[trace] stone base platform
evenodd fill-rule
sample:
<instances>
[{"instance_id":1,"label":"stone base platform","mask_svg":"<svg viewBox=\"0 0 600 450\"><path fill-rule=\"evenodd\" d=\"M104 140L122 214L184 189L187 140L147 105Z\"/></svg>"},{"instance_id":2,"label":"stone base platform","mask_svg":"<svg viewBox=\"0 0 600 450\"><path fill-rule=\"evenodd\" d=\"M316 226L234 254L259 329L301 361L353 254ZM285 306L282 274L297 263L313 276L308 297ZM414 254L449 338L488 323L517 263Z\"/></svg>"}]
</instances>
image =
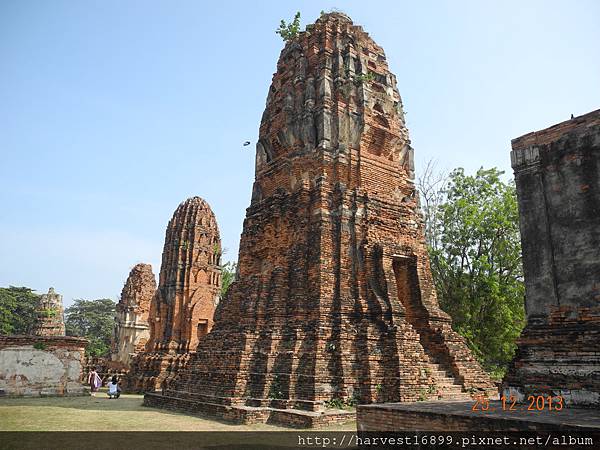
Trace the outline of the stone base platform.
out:
<instances>
[{"instance_id":1,"label":"stone base platform","mask_svg":"<svg viewBox=\"0 0 600 450\"><path fill-rule=\"evenodd\" d=\"M357 406L357 427L359 432L416 431L536 431L585 432L600 433L600 409L571 408L567 406L560 410L529 411L526 404L516 404L514 410L503 410L501 401L490 401L488 411L482 411L480 404L477 411L472 411L475 401L469 402L434 402L396 403L361 405Z\"/></svg>"},{"instance_id":2,"label":"stone base platform","mask_svg":"<svg viewBox=\"0 0 600 450\"><path fill-rule=\"evenodd\" d=\"M355 419L355 411L333 409L322 412L306 411L295 409L278 409L269 407L236 406L202 402L163 395L159 393L146 393L144 397L144 406L154 407L183 412L190 414L213 418L237 424L270 423L295 428L308 428L319 427L337 423L344 423Z\"/></svg>"}]
</instances>

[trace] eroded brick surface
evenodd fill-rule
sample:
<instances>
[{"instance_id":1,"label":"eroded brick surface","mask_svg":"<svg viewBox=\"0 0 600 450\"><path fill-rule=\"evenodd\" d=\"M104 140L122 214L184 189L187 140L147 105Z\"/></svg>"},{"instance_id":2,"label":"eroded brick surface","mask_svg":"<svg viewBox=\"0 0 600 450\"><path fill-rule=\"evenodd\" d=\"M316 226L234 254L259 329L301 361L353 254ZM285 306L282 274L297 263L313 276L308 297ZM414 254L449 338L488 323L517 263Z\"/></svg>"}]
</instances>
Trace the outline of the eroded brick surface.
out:
<instances>
[{"instance_id":1,"label":"eroded brick surface","mask_svg":"<svg viewBox=\"0 0 600 450\"><path fill-rule=\"evenodd\" d=\"M413 401L422 398L464 398L468 390L493 390L493 385L470 354L463 339L451 329L450 318L438 306L429 266L413 178L412 150L394 75L389 71L383 50L363 30L342 13L325 14L283 49L270 87L256 149L256 174L251 203L247 211L240 243L238 278L215 312L215 326L175 382L164 393L162 406L188 408L190 400L219 416L220 409L209 405L234 405L238 407L271 407L273 413L282 409L320 411L327 400L370 402ZM147 404L161 405L159 396L148 396Z\"/></svg>"},{"instance_id":2,"label":"eroded brick surface","mask_svg":"<svg viewBox=\"0 0 600 450\"><path fill-rule=\"evenodd\" d=\"M148 320L151 302L156 292L156 281L150 264L137 264L131 271L122 290L120 300L116 306L115 325L111 349L111 361L118 363L127 368L136 354L144 350L150 335Z\"/></svg>"},{"instance_id":3,"label":"eroded brick surface","mask_svg":"<svg viewBox=\"0 0 600 450\"><path fill-rule=\"evenodd\" d=\"M520 223L526 291L526 309L528 322L518 342L518 352L503 383L503 393L525 400L530 395L549 394L563 396L568 405L600 407L600 109L587 114L513 140L511 158L516 180L520 214Z\"/></svg>"},{"instance_id":4,"label":"eroded brick surface","mask_svg":"<svg viewBox=\"0 0 600 450\"><path fill-rule=\"evenodd\" d=\"M74 337L60 336L37 336L17 335L15 336L0 336L0 396L53 396L82 395L86 393L84 387L80 382L80 377L85 347L89 343L86 339Z\"/></svg>"},{"instance_id":5,"label":"eroded brick surface","mask_svg":"<svg viewBox=\"0 0 600 450\"><path fill-rule=\"evenodd\" d=\"M198 344L212 328L214 311L219 299L221 280L220 265L221 246L218 226L214 215L207 202L199 197L193 197L180 204L169 223L166 233L158 288L150 306L149 318L150 334L145 351L133 359L132 368L126 381L128 389L141 391L163 389L186 363Z\"/></svg>"}]
</instances>

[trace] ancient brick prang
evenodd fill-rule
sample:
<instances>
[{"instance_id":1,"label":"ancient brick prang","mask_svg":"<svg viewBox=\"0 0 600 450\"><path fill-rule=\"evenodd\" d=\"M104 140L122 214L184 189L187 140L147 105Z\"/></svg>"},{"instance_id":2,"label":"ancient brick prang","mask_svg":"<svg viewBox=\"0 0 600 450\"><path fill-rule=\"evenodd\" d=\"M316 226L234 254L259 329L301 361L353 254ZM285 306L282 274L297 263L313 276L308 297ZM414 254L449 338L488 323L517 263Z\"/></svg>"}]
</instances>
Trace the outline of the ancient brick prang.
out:
<instances>
[{"instance_id":1,"label":"ancient brick prang","mask_svg":"<svg viewBox=\"0 0 600 450\"><path fill-rule=\"evenodd\" d=\"M116 306L115 325L111 349L111 360L116 363L120 363L124 367L128 367L133 357L144 349L150 335L148 320L151 302L156 292L156 281L150 264L137 264L131 271L122 290L120 300Z\"/></svg>"},{"instance_id":2,"label":"ancient brick prang","mask_svg":"<svg viewBox=\"0 0 600 450\"><path fill-rule=\"evenodd\" d=\"M62 295L56 293L53 287L50 287L48 293L41 295L36 312L36 322L31 334L38 336L65 336L64 311L62 300Z\"/></svg>"},{"instance_id":3,"label":"ancient brick prang","mask_svg":"<svg viewBox=\"0 0 600 450\"><path fill-rule=\"evenodd\" d=\"M494 388L468 350L463 339L452 331L450 317L439 309L433 285L413 177L413 157L395 77L389 70L383 50L344 14L332 13L323 15L283 49L268 94L256 148L255 179L251 203L246 214L240 244L238 277L217 309L214 329L201 343L187 366L162 397L147 395L146 404L206 412L239 421L274 420L296 423L280 410L308 410L318 418L327 401L359 402L410 401L429 398L468 398L467 390L488 390ZM255 414L256 407L271 408Z\"/></svg>"},{"instance_id":4,"label":"ancient brick prang","mask_svg":"<svg viewBox=\"0 0 600 450\"><path fill-rule=\"evenodd\" d=\"M524 274L525 278L527 324L518 342L517 354L503 382L503 391L506 396L512 395L524 402L529 395L561 395L567 405L600 407L600 110L560 123L544 130L528 134L513 140L511 158L515 175L519 205Z\"/></svg>"},{"instance_id":5,"label":"ancient brick prang","mask_svg":"<svg viewBox=\"0 0 600 450\"><path fill-rule=\"evenodd\" d=\"M129 390L151 390L163 388L187 362L189 355L212 327L214 311L219 299L221 282L220 265L221 246L218 226L214 215L208 203L199 197L193 197L180 204L169 223L166 232L158 289L151 303L149 317L150 335L145 352L134 359L129 377Z\"/></svg>"}]
</instances>

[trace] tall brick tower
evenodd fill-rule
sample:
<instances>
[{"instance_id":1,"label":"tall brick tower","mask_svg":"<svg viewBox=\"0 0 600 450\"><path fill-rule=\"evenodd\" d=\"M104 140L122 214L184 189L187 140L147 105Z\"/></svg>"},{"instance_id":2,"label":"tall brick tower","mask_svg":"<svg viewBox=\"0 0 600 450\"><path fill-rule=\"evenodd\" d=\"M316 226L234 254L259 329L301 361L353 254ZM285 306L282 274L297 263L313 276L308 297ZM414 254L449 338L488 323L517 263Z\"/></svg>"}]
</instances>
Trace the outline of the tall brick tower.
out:
<instances>
[{"instance_id":1,"label":"tall brick tower","mask_svg":"<svg viewBox=\"0 0 600 450\"><path fill-rule=\"evenodd\" d=\"M148 349L182 353L195 350L200 338L207 334L213 324L214 311L219 299L220 287L220 262L221 244L218 226L214 214L206 201L199 197L193 197L181 203L173 214L166 231L159 282L155 300L151 305L151 336Z\"/></svg>"},{"instance_id":2,"label":"tall brick tower","mask_svg":"<svg viewBox=\"0 0 600 450\"><path fill-rule=\"evenodd\" d=\"M145 352L134 359L128 379L127 390L152 390L164 388L168 383L187 362L190 355L212 327L215 308L219 300L221 281L220 266L221 245L219 231L215 216L207 202L199 197L192 197L181 203L177 208L167 226L158 287L150 305L149 319L150 333Z\"/></svg>"},{"instance_id":3,"label":"tall brick tower","mask_svg":"<svg viewBox=\"0 0 600 450\"><path fill-rule=\"evenodd\" d=\"M213 331L199 345L197 353L163 397L147 395L146 404L205 411L241 421L274 420L316 423L328 401L362 402L407 401L429 398L467 398L467 390L492 389L491 383L469 352L462 338L452 331L449 316L439 309L432 281L413 176L413 158L395 77L390 73L383 50L344 14L327 13L284 46L272 81L260 127L252 199L246 215L240 243L238 277L217 309ZM293 412L301 409L314 413L292 417Z\"/></svg>"}]
</instances>

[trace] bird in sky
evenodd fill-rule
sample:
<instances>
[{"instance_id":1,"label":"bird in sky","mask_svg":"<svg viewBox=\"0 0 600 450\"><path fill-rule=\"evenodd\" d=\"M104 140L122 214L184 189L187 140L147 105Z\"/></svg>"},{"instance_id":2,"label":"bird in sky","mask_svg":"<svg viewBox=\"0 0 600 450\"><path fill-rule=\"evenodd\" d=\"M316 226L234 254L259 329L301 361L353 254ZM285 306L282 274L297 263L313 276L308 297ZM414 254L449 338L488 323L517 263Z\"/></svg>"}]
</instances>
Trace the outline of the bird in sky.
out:
<instances>
[{"instance_id":1,"label":"bird in sky","mask_svg":"<svg viewBox=\"0 0 600 450\"><path fill-rule=\"evenodd\" d=\"M245 141L243 144L243 146L247 146L250 145L251 142L249 141Z\"/></svg>"}]
</instances>

